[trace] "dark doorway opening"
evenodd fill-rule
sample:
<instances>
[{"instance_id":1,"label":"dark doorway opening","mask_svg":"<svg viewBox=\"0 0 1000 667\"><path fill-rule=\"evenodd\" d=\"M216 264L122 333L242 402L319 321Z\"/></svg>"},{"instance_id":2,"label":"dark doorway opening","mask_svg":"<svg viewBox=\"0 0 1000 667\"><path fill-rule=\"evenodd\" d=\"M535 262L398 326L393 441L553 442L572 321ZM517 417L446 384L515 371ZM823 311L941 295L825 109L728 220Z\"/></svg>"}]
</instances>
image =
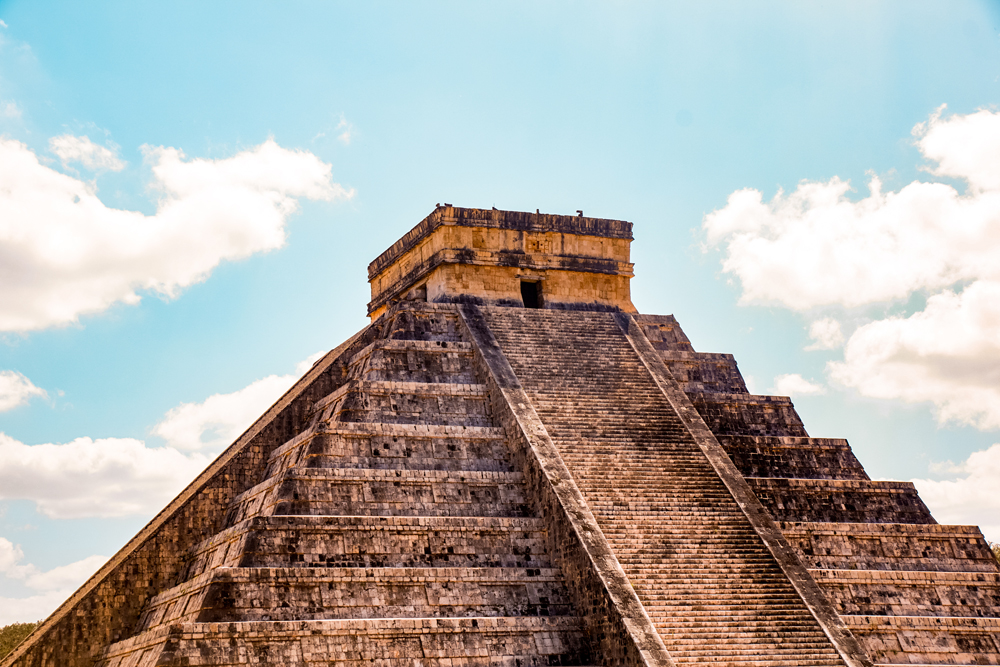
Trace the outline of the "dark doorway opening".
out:
<instances>
[{"instance_id":1,"label":"dark doorway opening","mask_svg":"<svg viewBox=\"0 0 1000 667\"><path fill-rule=\"evenodd\" d=\"M521 295L525 308L533 308L537 309L542 307L542 297L541 282L533 281L521 281L520 284Z\"/></svg>"}]
</instances>

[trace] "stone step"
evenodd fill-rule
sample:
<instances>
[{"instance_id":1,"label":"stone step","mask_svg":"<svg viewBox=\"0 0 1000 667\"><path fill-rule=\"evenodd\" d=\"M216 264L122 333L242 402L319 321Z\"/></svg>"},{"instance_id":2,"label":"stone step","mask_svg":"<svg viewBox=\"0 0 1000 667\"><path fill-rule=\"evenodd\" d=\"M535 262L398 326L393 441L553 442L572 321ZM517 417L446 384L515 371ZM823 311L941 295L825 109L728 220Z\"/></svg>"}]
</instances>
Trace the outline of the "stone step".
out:
<instances>
[{"instance_id":1,"label":"stone step","mask_svg":"<svg viewBox=\"0 0 1000 667\"><path fill-rule=\"evenodd\" d=\"M774 614L776 618L793 618L808 619L808 615L801 612L801 605L783 600L772 602L763 597L754 602L735 597L725 600L695 600L681 601L647 600L647 595L643 594L640 597L648 611L679 613L683 612L688 619L700 618L705 623L710 623L733 628L739 619L759 618L762 614ZM656 623L672 627L683 627L683 623L678 623L675 619L655 618ZM725 613L725 618L719 615Z\"/></svg>"},{"instance_id":2,"label":"stone step","mask_svg":"<svg viewBox=\"0 0 1000 667\"><path fill-rule=\"evenodd\" d=\"M493 426L487 414L485 385L477 384L351 380L337 390L315 403L314 410L320 413L320 421L403 423L416 423L465 426Z\"/></svg>"},{"instance_id":3,"label":"stone step","mask_svg":"<svg viewBox=\"0 0 1000 667\"><path fill-rule=\"evenodd\" d=\"M320 432L291 449L273 456L265 473L268 477L293 467L394 469L509 471L513 469L508 461L505 442L497 438L436 437L418 436L351 434Z\"/></svg>"},{"instance_id":4,"label":"stone step","mask_svg":"<svg viewBox=\"0 0 1000 667\"><path fill-rule=\"evenodd\" d=\"M764 506L777 521L814 522L889 523L931 524L936 523L911 482L852 480L749 478L745 479Z\"/></svg>"},{"instance_id":5,"label":"stone step","mask_svg":"<svg viewBox=\"0 0 1000 667\"><path fill-rule=\"evenodd\" d=\"M721 665L727 667L820 667L834 666L843 667L843 662L837 657L821 655L815 656L797 656L793 655L769 657L765 654L759 654L752 656L728 656L724 655L711 657L697 656L680 656L675 659L676 664L702 664Z\"/></svg>"},{"instance_id":6,"label":"stone step","mask_svg":"<svg viewBox=\"0 0 1000 667\"><path fill-rule=\"evenodd\" d=\"M718 440L734 464L745 477L807 478L826 479L869 479L862 466L853 453L847 441L842 439L814 438L783 436L719 435Z\"/></svg>"},{"instance_id":7,"label":"stone step","mask_svg":"<svg viewBox=\"0 0 1000 667\"><path fill-rule=\"evenodd\" d=\"M722 629L716 626L708 625L699 620L671 623L668 627L677 628L683 628L686 635L697 641L706 641L717 637L768 636L772 634L776 636L787 637L786 631L790 629L803 630L808 631L797 637L805 641L812 641L807 633L815 630L815 624L806 617L789 617L785 619L778 618L772 621L769 617L757 617L747 616L739 629L726 628ZM677 638L669 634L664 640L667 644L681 641Z\"/></svg>"},{"instance_id":8,"label":"stone step","mask_svg":"<svg viewBox=\"0 0 1000 667\"><path fill-rule=\"evenodd\" d=\"M340 438L363 441L374 440L376 444L355 443L347 446L350 451L358 453L370 452L372 448L381 449L385 442L398 443L403 440L404 445L423 450L435 448L433 443L423 443L417 446L416 441L458 441L469 444L473 449L488 446L478 441L491 440L491 449L500 448L506 459L506 447L503 443L504 434L502 429L491 426L482 427L458 425L380 423L376 422L333 422L310 428L273 450L270 455L264 477L270 477L275 471L286 469L299 464L310 452L313 440L317 438Z\"/></svg>"},{"instance_id":9,"label":"stone step","mask_svg":"<svg viewBox=\"0 0 1000 667\"><path fill-rule=\"evenodd\" d=\"M678 664L842 664L824 633L787 580L729 492L666 399L609 314L575 313L568 315L546 311L516 312L512 309L485 308L486 320L616 554L647 612L664 639L693 653L674 657ZM783 628L782 639L767 648L789 645L822 647L814 657L809 650L785 652L762 651L726 656L725 635L737 641L747 628ZM786 421L799 424L788 399L742 396L744 409L784 410ZM749 553L753 563L733 564Z\"/></svg>"},{"instance_id":10,"label":"stone step","mask_svg":"<svg viewBox=\"0 0 1000 667\"><path fill-rule=\"evenodd\" d=\"M457 311L450 304L410 303L401 303L396 306L396 312L385 330L384 338L400 340L449 341L457 342L462 340L462 326Z\"/></svg>"},{"instance_id":11,"label":"stone step","mask_svg":"<svg viewBox=\"0 0 1000 667\"><path fill-rule=\"evenodd\" d=\"M545 531L540 518L466 517L256 516L223 531L196 546L185 580L217 567L549 567L551 563L545 552Z\"/></svg>"},{"instance_id":12,"label":"stone step","mask_svg":"<svg viewBox=\"0 0 1000 667\"><path fill-rule=\"evenodd\" d=\"M676 320L673 315L657 315L637 314L633 316L642 327L645 334L655 349L662 353L669 352L694 352L693 347Z\"/></svg>"},{"instance_id":13,"label":"stone step","mask_svg":"<svg viewBox=\"0 0 1000 667\"><path fill-rule=\"evenodd\" d=\"M453 667L458 664L470 667L495 667L512 664L528 667L548 667L552 665L589 665L590 661L580 619L573 617L455 618L451 619L348 619L278 622L194 623L164 626L110 646L98 663L99 667L167 667L203 664L204 656L210 656L214 667L254 665L278 665L300 667L322 663L356 667L375 664L379 667Z\"/></svg>"},{"instance_id":14,"label":"stone step","mask_svg":"<svg viewBox=\"0 0 1000 667\"><path fill-rule=\"evenodd\" d=\"M738 369L733 355L721 353L707 353L688 351L661 351L660 355L666 364L674 378L685 392L740 393L748 393L745 383Z\"/></svg>"},{"instance_id":15,"label":"stone step","mask_svg":"<svg viewBox=\"0 0 1000 667\"><path fill-rule=\"evenodd\" d=\"M689 398L712 432L717 435L748 435L809 437L789 397L756 395L737 393L690 393Z\"/></svg>"},{"instance_id":16,"label":"stone step","mask_svg":"<svg viewBox=\"0 0 1000 667\"><path fill-rule=\"evenodd\" d=\"M461 342L382 339L372 343L353 356L348 363L348 369L352 376L358 379L373 381L399 381L445 383L476 383L475 374L472 362L472 344Z\"/></svg>"},{"instance_id":17,"label":"stone step","mask_svg":"<svg viewBox=\"0 0 1000 667\"><path fill-rule=\"evenodd\" d=\"M792 642L776 641L772 640L750 643L720 641L721 646L693 648L681 648L677 646L667 646L672 657L707 657L711 658L724 657L736 658L749 657L767 657L772 658L779 657L783 654L800 654L805 651L828 656L837 656L836 651L830 647L829 642L816 641L808 642Z\"/></svg>"},{"instance_id":18,"label":"stone step","mask_svg":"<svg viewBox=\"0 0 1000 667\"><path fill-rule=\"evenodd\" d=\"M542 616L572 615L572 611L560 570L546 568L217 568L153 597L140 618L140 628L145 630L164 624L201 622L320 620L326 618L392 618Z\"/></svg>"},{"instance_id":19,"label":"stone step","mask_svg":"<svg viewBox=\"0 0 1000 667\"><path fill-rule=\"evenodd\" d=\"M858 615L927 616L959 617L964 616L1000 616L1000 572L946 572L924 571L848 570L810 570L811 574L842 613Z\"/></svg>"},{"instance_id":20,"label":"stone step","mask_svg":"<svg viewBox=\"0 0 1000 667\"><path fill-rule=\"evenodd\" d=\"M801 558L808 567L824 569L914 570L996 572L1000 570L989 546L978 527L930 524L852 523L807 523L786 522L778 524L789 543L798 550Z\"/></svg>"},{"instance_id":21,"label":"stone step","mask_svg":"<svg viewBox=\"0 0 1000 667\"><path fill-rule=\"evenodd\" d=\"M978 665L1000 665L1000 618L920 616L843 615L840 617L877 664Z\"/></svg>"},{"instance_id":22,"label":"stone step","mask_svg":"<svg viewBox=\"0 0 1000 667\"><path fill-rule=\"evenodd\" d=\"M352 469L301 468L288 471L281 476L269 479L234 498L227 516L227 526L259 514L270 515L458 516L530 516L533 512L526 503L521 472L402 470L358 470Z\"/></svg>"}]
</instances>

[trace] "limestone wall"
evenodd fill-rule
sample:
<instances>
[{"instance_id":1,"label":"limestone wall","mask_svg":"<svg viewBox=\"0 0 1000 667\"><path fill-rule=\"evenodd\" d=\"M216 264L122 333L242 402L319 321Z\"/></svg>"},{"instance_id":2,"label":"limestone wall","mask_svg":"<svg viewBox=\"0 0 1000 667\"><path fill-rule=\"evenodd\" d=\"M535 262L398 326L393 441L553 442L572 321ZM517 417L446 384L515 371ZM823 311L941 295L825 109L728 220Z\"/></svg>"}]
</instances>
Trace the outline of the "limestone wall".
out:
<instances>
[{"instance_id":1,"label":"limestone wall","mask_svg":"<svg viewBox=\"0 0 1000 667\"><path fill-rule=\"evenodd\" d=\"M619 221L471 209L446 208L437 210L369 266L372 299L369 305L369 315L376 320L393 301L410 297L433 302L470 302L493 305L521 305L520 279L542 281L545 307L584 307L635 312L630 300L628 282L632 275L632 265L629 261L631 224Z\"/></svg>"}]
</instances>

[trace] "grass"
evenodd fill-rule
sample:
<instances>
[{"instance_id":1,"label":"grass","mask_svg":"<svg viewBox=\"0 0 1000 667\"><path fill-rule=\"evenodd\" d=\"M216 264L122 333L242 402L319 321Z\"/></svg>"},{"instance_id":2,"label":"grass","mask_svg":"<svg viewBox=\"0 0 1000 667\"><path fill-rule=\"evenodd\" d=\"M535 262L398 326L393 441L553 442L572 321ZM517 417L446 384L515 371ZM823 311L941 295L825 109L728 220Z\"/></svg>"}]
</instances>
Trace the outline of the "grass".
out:
<instances>
[{"instance_id":1,"label":"grass","mask_svg":"<svg viewBox=\"0 0 1000 667\"><path fill-rule=\"evenodd\" d=\"M2 659L10 653L38 624L38 621L33 623L16 623L0 627L0 659Z\"/></svg>"}]
</instances>

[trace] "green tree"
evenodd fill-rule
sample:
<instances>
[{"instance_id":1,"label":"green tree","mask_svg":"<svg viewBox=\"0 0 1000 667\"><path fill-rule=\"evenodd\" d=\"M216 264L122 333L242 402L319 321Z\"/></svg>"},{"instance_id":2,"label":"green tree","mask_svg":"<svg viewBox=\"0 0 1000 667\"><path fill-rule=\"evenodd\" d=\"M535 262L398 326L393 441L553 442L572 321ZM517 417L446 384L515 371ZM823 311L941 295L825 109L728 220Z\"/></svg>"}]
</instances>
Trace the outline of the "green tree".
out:
<instances>
[{"instance_id":1,"label":"green tree","mask_svg":"<svg viewBox=\"0 0 1000 667\"><path fill-rule=\"evenodd\" d=\"M1000 543L996 542L989 542L990 546L993 552L995 558L997 559L998 563L1000 563Z\"/></svg>"},{"instance_id":2,"label":"green tree","mask_svg":"<svg viewBox=\"0 0 1000 667\"><path fill-rule=\"evenodd\" d=\"M0 660L8 655L39 623L36 622L32 623L15 623L0 628Z\"/></svg>"}]
</instances>

